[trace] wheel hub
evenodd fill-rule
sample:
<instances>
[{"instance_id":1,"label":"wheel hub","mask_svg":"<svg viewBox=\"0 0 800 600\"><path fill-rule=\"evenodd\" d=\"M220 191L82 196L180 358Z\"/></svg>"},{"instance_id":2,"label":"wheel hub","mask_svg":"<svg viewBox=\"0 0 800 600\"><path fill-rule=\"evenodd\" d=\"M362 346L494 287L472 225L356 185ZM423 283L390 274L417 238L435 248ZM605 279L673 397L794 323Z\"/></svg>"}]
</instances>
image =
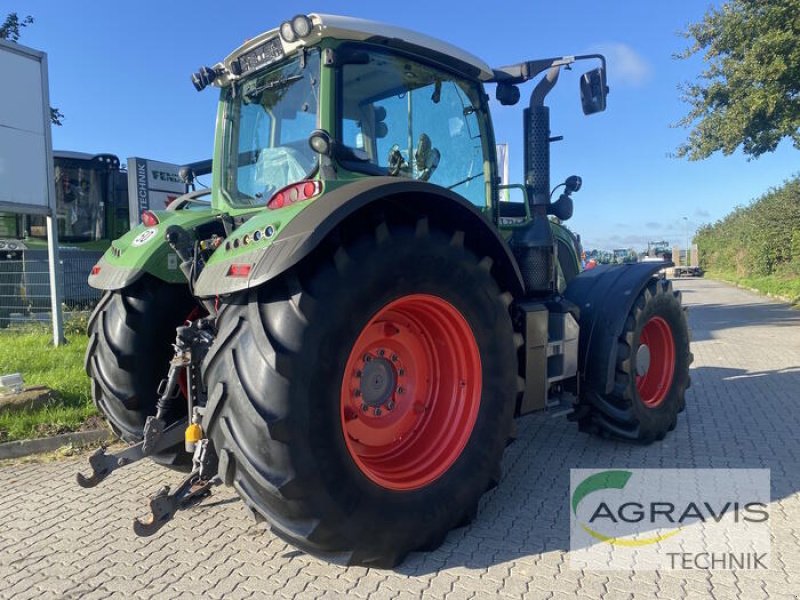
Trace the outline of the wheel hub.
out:
<instances>
[{"instance_id":1,"label":"wheel hub","mask_svg":"<svg viewBox=\"0 0 800 600\"><path fill-rule=\"evenodd\" d=\"M397 379L394 369L390 361L384 358L373 358L364 364L361 377L360 390L363 403L370 407L377 408L389 402L396 387Z\"/></svg>"},{"instance_id":2,"label":"wheel hub","mask_svg":"<svg viewBox=\"0 0 800 600\"><path fill-rule=\"evenodd\" d=\"M645 344L641 344L637 350L636 359L636 374L641 377L647 374L650 366L651 356L649 347Z\"/></svg>"},{"instance_id":3,"label":"wheel hub","mask_svg":"<svg viewBox=\"0 0 800 600\"><path fill-rule=\"evenodd\" d=\"M354 343L345 367L340 394L340 413L345 443L352 459L364 475L382 487L393 490L410 490L428 486L451 467L461 454L470 437L479 412L482 386L480 353L472 329L460 311L444 299L428 294L410 294L396 299L380 309L364 327Z\"/></svg>"},{"instance_id":4,"label":"wheel hub","mask_svg":"<svg viewBox=\"0 0 800 600\"><path fill-rule=\"evenodd\" d=\"M674 376L676 351L672 331L668 322L662 316L653 316L644 324L640 336L639 345L635 357L636 387L642 403L649 408L656 408L665 400L672 385Z\"/></svg>"}]
</instances>

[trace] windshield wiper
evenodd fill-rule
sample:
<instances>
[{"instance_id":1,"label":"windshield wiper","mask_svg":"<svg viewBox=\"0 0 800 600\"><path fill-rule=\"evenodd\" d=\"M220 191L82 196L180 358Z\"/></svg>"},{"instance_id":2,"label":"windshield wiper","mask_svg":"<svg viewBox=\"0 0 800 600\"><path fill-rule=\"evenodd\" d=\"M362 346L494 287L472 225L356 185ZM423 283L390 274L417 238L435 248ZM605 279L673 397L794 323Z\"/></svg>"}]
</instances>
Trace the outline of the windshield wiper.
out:
<instances>
[{"instance_id":1,"label":"windshield wiper","mask_svg":"<svg viewBox=\"0 0 800 600\"><path fill-rule=\"evenodd\" d=\"M483 175L483 172L479 172L468 177L458 182L447 187L447 189L451 190L454 188L467 183Z\"/></svg>"},{"instance_id":2,"label":"windshield wiper","mask_svg":"<svg viewBox=\"0 0 800 600\"><path fill-rule=\"evenodd\" d=\"M256 88L245 93L246 97L251 100L256 96L267 90L278 89L289 85L303 78L303 75L296 75L268 82Z\"/></svg>"}]
</instances>

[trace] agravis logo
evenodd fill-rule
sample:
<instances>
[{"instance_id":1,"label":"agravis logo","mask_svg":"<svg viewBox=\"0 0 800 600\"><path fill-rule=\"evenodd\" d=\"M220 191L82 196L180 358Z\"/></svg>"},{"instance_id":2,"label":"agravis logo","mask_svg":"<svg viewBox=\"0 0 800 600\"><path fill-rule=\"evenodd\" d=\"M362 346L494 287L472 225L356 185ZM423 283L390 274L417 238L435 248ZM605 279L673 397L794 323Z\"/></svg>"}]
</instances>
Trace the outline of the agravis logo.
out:
<instances>
[{"instance_id":1,"label":"agravis logo","mask_svg":"<svg viewBox=\"0 0 800 600\"><path fill-rule=\"evenodd\" d=\"M571 502L573 514L577 517L577 509L583 499L595 491L607 489L623 489L632 475L630 471L619 470L615 471L609 470L589 476L580 483L572 494ZM609 544L632 547L655 544L679 533L681 528L676 529L665 534L642 538L632 539L611 536L603 534L584 523L580 523L583 530L596 539ZM613 514L605 502L601 502L588 521L593 522L601 517L610 517L612 521L616 522Z\"/></svg>"},{"instance_id":2,"label":"agravis logo","mask_svg":"<svg viewBox=\"0 0 800 600\"><path fill-rule=\"evenodd\" d=\"M576 556L587 568L763 568L769 551L769 470L746 469L627 469L589 470L573 469L571 473L570 517L571 521L571 563Z\"/></svg>"}]
</instances>

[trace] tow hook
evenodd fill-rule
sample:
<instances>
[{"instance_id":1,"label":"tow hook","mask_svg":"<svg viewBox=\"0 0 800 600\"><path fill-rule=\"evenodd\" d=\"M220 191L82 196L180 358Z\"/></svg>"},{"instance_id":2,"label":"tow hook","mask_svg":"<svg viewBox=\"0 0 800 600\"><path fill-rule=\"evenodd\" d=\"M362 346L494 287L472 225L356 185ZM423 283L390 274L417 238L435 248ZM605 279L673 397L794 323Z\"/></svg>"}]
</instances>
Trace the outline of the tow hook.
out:
<instances>
[{"instance_id":1,"label":"tow hook","mask_svg":"<svg viewBox=\"0 0 800 600\"><path fill-rule=\"evenodd\" d=\"M143 538L154 534L173 518L178 511L195 505L211 494L211 488L222 483L217 474L218 460L208 439L203 439L195 443L195 450L193 458L193 470L173 493L168 486L162 487L153 495L148 500L149 513L145 518L134 518L133 529L135 534Z\"/></svg>"}]
</instances>

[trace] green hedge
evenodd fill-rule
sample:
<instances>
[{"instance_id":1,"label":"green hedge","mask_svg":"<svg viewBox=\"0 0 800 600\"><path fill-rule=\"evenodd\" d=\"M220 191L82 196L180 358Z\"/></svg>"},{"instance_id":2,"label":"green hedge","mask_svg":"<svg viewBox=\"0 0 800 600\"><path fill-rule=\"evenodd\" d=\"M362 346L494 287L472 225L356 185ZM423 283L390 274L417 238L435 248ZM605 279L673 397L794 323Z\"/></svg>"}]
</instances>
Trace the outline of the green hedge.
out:
<instances>
[{"instance_id":1,"label":"green hedge","mask_svg":"<svg viewBox=\"0 0 800 600\"><path fill-rule=\"evenodd\" d=\"M694 238L699 248L701 266L708 271L730 273L739 278L751 278L774 276L780 279L793 280L800 277L800 178L795 178L778 187L771 190L745 207L738 207L731 213L716 223L701 227Z\"/></svg>"}]
</instances>

